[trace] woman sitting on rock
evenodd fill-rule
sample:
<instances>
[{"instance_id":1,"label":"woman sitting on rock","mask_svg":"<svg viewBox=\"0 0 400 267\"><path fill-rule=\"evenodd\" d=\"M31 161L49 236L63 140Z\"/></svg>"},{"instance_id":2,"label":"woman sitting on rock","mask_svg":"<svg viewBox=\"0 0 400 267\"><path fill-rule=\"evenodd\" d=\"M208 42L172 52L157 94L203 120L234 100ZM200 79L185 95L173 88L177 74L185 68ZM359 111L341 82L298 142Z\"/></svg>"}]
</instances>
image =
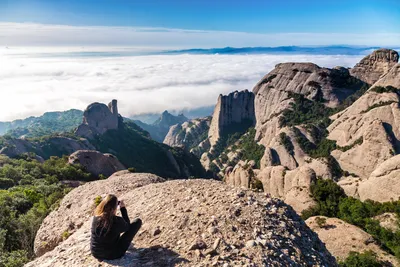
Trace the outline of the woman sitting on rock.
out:
<instances>
[{"instance_id":1,"label":"woman sitting on rock","mask_svg":"<svg viewBox=\"0 0 400 267\"><path fill-rule=\"evenodd\" d=\"M108 195L97 207L94 212L94 216L91 231L91 252L94 257L100 260L110 260L120 258L124 256L134 237L142 225L142 221L139 219L135 219L131 224L123 200L119 201L115 195ZM116 216L116 212L119 205L122 217Z\"/></svg>"}]
</instances>

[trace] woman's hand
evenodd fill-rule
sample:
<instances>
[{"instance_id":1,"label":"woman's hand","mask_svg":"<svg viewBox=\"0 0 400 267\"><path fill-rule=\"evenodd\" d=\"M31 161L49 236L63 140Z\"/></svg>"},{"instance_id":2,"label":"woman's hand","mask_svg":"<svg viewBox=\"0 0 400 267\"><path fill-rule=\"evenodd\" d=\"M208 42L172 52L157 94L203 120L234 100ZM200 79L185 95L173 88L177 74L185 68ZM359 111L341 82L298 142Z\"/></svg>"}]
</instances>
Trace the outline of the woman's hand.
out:
<instances>
[{"instance_id":1,"label":"woman's hand","mask_svg":"<svg viewBox=\"0 0 400 267\"><path fill-rule=\"evenodd\" d=\"M125 207L124 201L122 200L120 200L119 208L120 207L121 208Z\"/></svg>"}]
</instances>

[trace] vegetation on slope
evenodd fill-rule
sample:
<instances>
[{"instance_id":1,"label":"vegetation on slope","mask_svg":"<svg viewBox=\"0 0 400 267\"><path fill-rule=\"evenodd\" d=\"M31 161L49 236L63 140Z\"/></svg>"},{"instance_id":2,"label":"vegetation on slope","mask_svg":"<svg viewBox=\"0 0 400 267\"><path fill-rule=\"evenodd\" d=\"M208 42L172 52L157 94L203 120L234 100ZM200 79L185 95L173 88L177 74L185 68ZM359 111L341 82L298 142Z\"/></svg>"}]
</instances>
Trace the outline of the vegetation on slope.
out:
<instances>
[{"instance_id":1,"label":"vegetation on slope","mask_svg":"<svg viewBox=\"0 0 400 267\"><path fill-rule=\"evenodd\" d=\"M339 218L349 223L357 226L373 236L380 243L382 248L394 255L400 260L400 231L394 232L380 226L378 221L371 218L386 212L392 212L400 216L400 200L389 202L381 203L369 200L363 202L354 198L346 196L342 188L335 183L335 181L318 179L316 183L311 186L311 193L314 199L317 203L315 206L302 212L303 219L319 215Z\"/></svg>"},{"instance_id":2,"label":"vegetation on slope","mask_svg":"<svg viewBox=\"0 0 400 267\"><path fill-rule=\"evenodd\" d=\"M348 257L342 262L338 263L340 267L380 267L385 265L384 262L379 261L377 258L377 254L371 251L366 251L362 253L354 252L352 251Z\"/></svg>"},{"instance_id":3,"label":"vegetation on slope","mask_svg":"<svg viewBox=\"0 0 400 267\"><path fill-rule=\"evenodd\" d=\"M167 153L171 152L175 157L180 168L183 169L183 163L187 166L192 176L205 177L205 172L197 158L193 155L178 148L171 148L168 146L157 142L146 137L146 132L135 124L130 122L120 123L119 129L115 130L110 130L101 136L99 136L90 142L100 151L104 153L112 153L127 167L133 167L139 172L149 172L167 178L185 178L180 174L180 170L177 170Z\"/></svg>"},{"instance_id":4,"label":"vegetation on slope","mask_svg":"<svg viewBox=\"0 0 400 267\"><path fill-rule=\"evenodd\" d=\"M18 137L22 136L31 137L38 137L51 134L56 133L68 132L74 130L82 121L83 112L79 110L72 109L67 111L61 112L48 112L39 117L31 117L21 120L17 120L10 122L0 122L0 134L7 134L13 137Z\"/></svg>"},{"instance_id":5,"label":"vegetation on slope","mask_svg":"<svg viewBox=\"0 0 400 267\"><path fill-rule=\"evenodd\" d=\"M313 101L308 99L303 95L289 92L289 97L295 101L291 103L291 109L287 109L282 112L282 116L280 118L280 127L293 126L302 124L317 123L322 123L327 124L326 121L329 120L329 116L333 114L334 110L325 106L322 102L318 101Z\"/></svg>"},{"instance_id":6,"label":"vegetation on slope","mask_svg":"<svg viewBox=\"0 0 400 267\"><path fill-rule=\"evenodd\" d=\"M0 157L0 208L0 267L17 267L21 266L34 256L33 251L34 239L42 221L52 209L57 208L59 202L64 195L69 192L70 188L59 181L63 180L73 180L88 181L94 178L80 167L75 165L67 165L67 157L61 158L53 157L43 163L41 163L28 157L24 159L10 159L6 157Z\"/></svg>"}]
</instances>

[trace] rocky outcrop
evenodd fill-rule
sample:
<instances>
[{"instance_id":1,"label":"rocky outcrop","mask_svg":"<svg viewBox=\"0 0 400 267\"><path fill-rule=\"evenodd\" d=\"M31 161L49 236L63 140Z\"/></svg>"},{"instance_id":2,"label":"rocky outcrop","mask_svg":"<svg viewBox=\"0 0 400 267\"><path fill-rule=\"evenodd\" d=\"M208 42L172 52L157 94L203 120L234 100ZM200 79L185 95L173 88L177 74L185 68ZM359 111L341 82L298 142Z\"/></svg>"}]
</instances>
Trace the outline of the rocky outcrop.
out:
<instances>
[{"instance_id":1,"label":"rocky outcrop","mask_svg":"<svg viewBox=\"0 0 400 267\"><path fill-rule=\"evenodd\" d=\"M116 193L119 198L124 199L131 218L140 217L143 222L142 228L134 240L134 249L129 249L126 255L119 260L102 262L102 266L219 266L227 265L238 266L287 266L291 265L310 266L336 266L335 260L325 248L323 244L294 211L280 200L268 198L261 194L234 188L217 181L203 180L179 180L150 184L140 187L131 186L136 174L132 174L130 181L118 180L118 188L116 177L89 183L70 192L63 201L58 211L52 212L46 219L38 234L37 244L59 238L62 231L53 232L53 228L65 231L73 221L74 229L68 239L58 244L56 248L37 258L26 266L96 266L100 263L89 254L90 230L90 214L93 208L93 191L101 195L105 193ZM161 180L153 176L146 182L145 177L137 177L143 184ZM108 183L112 183L113 187L107 187Z\"/></svg>"},{"instance_id":2,"label":"rocky outcrop","mask_svg":"<svg viewBox=\"0 0 400 267\"><path fill-rule=\"evenodd\" d=\"M364 179L369 177L372 171L381 163L399 152L400 128L400 109L399 105L400 99L399 92L386 86L393 86L395 81L400 79L400 75L395 79L389 79L378 83L385 87L380 87L373 85L368 91L349 107L341 112L332 116L333 122L328 128L329 133L328 139L335 140L337 145L350 148L344 153L336 151L333 155L338 161L342 169L356 174ZM358 140L362 140L362 144L357 144Z\"/></svg>"},{"instance_id":3,"label":"rocky outcrop","mask_svg":"<svg viewBox=\"0 0 400 267\"><path fill-rule=\"evenodd\" d=\"M292 170L288 170L283 166L276 166L272 167L266 167L258 173L257 178L262 182L263 186L264 192L268 193L273 197L277 197L283 199L286 203L290 205L299 213L315 204L315 203L310 194L310 186L315 183L316 177L315 172L310 168L305 166Z\"/></svg>"},{"instance_id":4,"label":"rocky outcrop","mask_svg":"<svg viewBox=\"0 0 400 267\"><path fill-rule=\"evenodd\" d=\"M169 131L164 140L163 143L168 145L172 147L181 147L194 152L200 157L201 154L206 151L207 148L202 151L203 146L199 145L206 140L208 131L210 126L211 116L206 118L194 119L183 123L174 125L170 127Z\"/></svg>"},{"instance_id":5,"label":"rocky outcrop","mask_svg":"<svg viewBox=\"0 0 400 267\"><path fill-rule=\"evenodd\" d=\"M357 64L350 70L350 74L362 80L371 85L375 83L395 65L396 65L399 59L399 55L396 51L389 49L379 49L368 55L365 57Z\"/></svg>"},{"instance_id":6,"label":"rocky outcrop","mask_svg":"<svg viewBox=\"0 0 400 267\"><path fill-rule=\"evenodd\" d=\"M400 64L397 64L389 70L389 72L382 76L382 78L377 81L374 85L377 86L386 86L390 85L396 88L400 88L400 78L399 80L400 74Z\"/></svg>"},{"instance_id":7,"label":"rocky outcrop","mask_svg":"<svg viewBox=\"0 0 400 267\"><path fill-rule=\"evenodd\" d=\"M253 169L254 165L254 162L243 161L239 161L235 166L236 167L229 167L225 170L225 174L224 179L225 179L225 183L238 187L249 188L253 188L253 186L257 179L255 176Z\"/></svg>"},{"instance_id":8,"label":"rocky outcrop","mask_svg":"<svg viewBox=\"0 0 400 267\"><path fill-rule=\"evenodd\" d=\"M78 164L84 167L86 171L96 176L103 175L107 177L118 171L126 169L123 165L114 155L110 154L103 154L97 151L89 150L79 150L70 155L68 160L69 164Z\"/></svg>"},{"instance_id":9,"label":"rocky outcrop","mask_svg":"<svg viewBox=\"0 0 400 267\"><path fill-rule=\"evenodd\" d=\"M165 181L161 178L152 174L131 173L128 171L120 171L105 180L101 180L93 182L87 183L75 189L64 197L59 208L48 215L43 222L35 238L34 251L38 257L49 251L53 250L57 245L63 241L63 233L70 235L74 234L91 217L94 209L96 196L103 197L110 193L114 193L120 196L129 192L133 189L139 187L152 183Z\"/></svg>"},{"instance_id":10,"label":"rocky outcrop","mask_svg":"<svg viewBox=\"0 0 400 267\"><path fill-rule=\"evenodd\" d=\"M256 129L257 133L256 138L264 145L268 147L272 139L277 135L281 128L280 123L280 118L284 110L291 108L291 103L294 101L291 94L300 94L311 100L318 101L323 101L326 106L331 107L336 107L348 96L352 94L361 87L364 83L356 78L352 77L347 69L339 67L333 69L323 68L311 63L283 63L275 66L273 70L261 79L253 89L255 96Z\"/></svg>"},{"instance_id":11,"label":"rocky outcrop","mask_svg":"<svg viewBox=\"0 0 400 267\"><path fill-rule=\"evenodd\" d=\"M112 100L108 106L104 104L100 103L93 103L88 106L84 112L82 124L76 129L75 134L86 138L91 139L98 135L103 135L106 131L114 129L118 129L119 117L117 105L117 100Z\"/></svg>"},{"instance_id":12,"label":"rocky outcrop","mask_svg":"<svg viewBox=\"0 0 400 267\"><path fill-rule=\"evenodd\" d=\"M380 248L378 244L374 242L374 238L369 234L355 226L336 218L329 218L322 216L315 216L317 217L312 217L306 220L307 225L318 234L319 238L324 242L328 250L339 260L343 260L348 257L348 256L351 251L362 252L370 250L376 253L379 260L389 263L389 266L398 266L398 263L395 257L389 254Z\"/></svg>"},{"instance_id":13,"label":"rocky outcrop","mask_svg":"<svg viewBox=\"0 0 400 267\"><path fill-rule=\"evenodd\" d=\"M358 195L362 201L369 199L376 201L383 202L394 200L398 200L400 197L400 155L397 155L385 161L378 166L371 174L369 178L360 182L358 189Z\"/></svg>"},{"instance_id":14,"label":"rocky outcrop","mask_svg":"<svg viewBox=\"0 0 400 267\"><path fill-rule=\"evenodd\" d=\"M215 145L221 136L228 133L240 132L240 131L244 132L246 129L255 124L254 97L253 93L246 90L240 92L236 91L226 96L220 95L214 110L208 136L211 146Z\"/></svg>"},{"instance_id":15,"label":"rocky outcrop","mask_svg":"<svg viewBox=\"0 0 400 267\"><path fill-rule=\"evenodd\" d=\"M398 217L396 213L390 213L388 212L383 214L374 217L373 219L379 221L380 226L385 228L393 232L400 230L399 219L399 215Z\"/></svg>"}]
</instances>

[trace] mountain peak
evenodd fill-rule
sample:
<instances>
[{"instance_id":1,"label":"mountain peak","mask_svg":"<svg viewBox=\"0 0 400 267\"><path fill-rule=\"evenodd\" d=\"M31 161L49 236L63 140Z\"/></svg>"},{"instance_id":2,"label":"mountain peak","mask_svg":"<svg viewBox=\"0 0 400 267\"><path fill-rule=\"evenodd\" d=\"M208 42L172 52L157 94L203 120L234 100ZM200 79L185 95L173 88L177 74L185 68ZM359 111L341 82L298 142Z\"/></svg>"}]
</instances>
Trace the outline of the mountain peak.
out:
<instances>
[{"instance_id":1,"label":"mountain peak","mask_svg":"<svg viewBox=\"0 0 400 267\"><path fill-rule=\"evenodd\" d=\"M390 49L381 48L374 51L370 54L366 56L358 63L350 71L352 75L367 83L371 85L375 83L395 65L397 64L399 59L399 55L397 51Z\"/></svg>"}]
</instances>

